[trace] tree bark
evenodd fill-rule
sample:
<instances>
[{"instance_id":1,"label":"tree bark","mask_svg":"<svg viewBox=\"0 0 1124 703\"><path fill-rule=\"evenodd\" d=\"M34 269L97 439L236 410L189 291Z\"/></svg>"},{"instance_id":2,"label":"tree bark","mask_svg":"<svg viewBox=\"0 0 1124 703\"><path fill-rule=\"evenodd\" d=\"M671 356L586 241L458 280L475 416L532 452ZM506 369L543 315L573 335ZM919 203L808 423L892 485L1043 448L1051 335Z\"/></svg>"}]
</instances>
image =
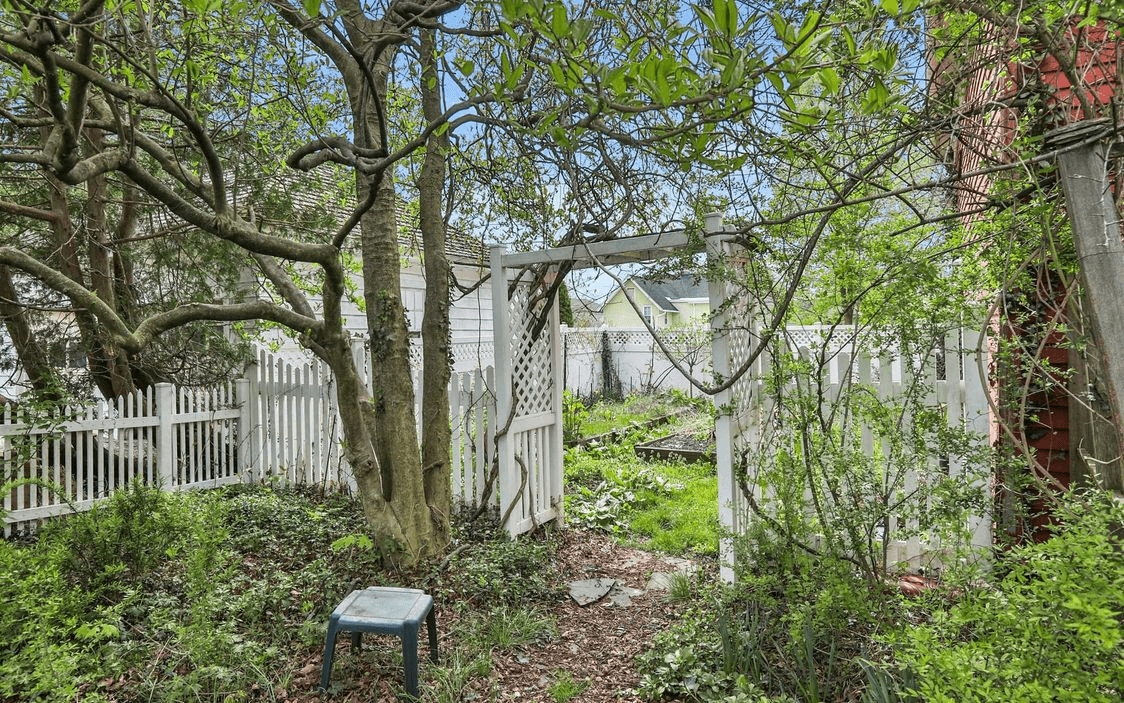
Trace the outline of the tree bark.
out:
<instances>
[{"instance_id":1,"label":"tree bark","mask_svg":"<svg viewBox=\"0 0 1124 703\"><path fill-rule=\"evenodd\" d=\"M27 375L31 387L42 397L50 401L62 401L61 388L55 371L48 361L48 355L39 342L32 326L27 318L27 309L22 305L12 279L8 266L0 265L0 318L4 323L19 363Z\"/></svg>"},{"instance_id":2,"label":"tree bark","mask_svg":"<svg viewBox=\"0 0 1124 703\"><path fill-rule=\"evenodd\" d=\"M445 155L449 145L447 135L434 133L429 137L417 184L419 192L419 222L424 246L425 302L422 324L422 458L426 501L430 508L435 538L442 544L450 540L450 515L452 504L450 477L450 456L451 436L448 393L451 372L449 310L451 269L446 249L446 233L443 209L445 174ZM440 119L442 109L437 70L437 51L435 30L423 28L420 32L422 114L428 124Z\"/></svg>"}]
</instances>

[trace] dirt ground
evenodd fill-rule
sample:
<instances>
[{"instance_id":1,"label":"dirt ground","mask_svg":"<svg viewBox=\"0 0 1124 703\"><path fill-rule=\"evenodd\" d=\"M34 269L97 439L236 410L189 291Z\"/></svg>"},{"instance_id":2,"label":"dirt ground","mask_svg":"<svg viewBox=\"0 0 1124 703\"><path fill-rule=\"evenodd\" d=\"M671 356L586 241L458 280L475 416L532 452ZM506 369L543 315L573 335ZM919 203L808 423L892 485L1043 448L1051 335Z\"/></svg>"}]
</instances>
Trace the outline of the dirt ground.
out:
<instances>
[{"instance_id":1,"label":"dirt ground","mask_svg":"<svg viewBox=\"0 0 1124 703\"><path fill-rule=\"evenodd\" d=\"M633 659L648 646L653 636L673 623L685 605L668 603L666 591L652 591L633 597L628 607L613 606L608 597L582 608L567 595L564 585L571 581L604 577L616 579L619 584L642 591L653 572L675 570L668 557L617 544L606 535L570 529L558 536L558 566L560 595L549 607L557 627L557 635L540 644L492 654L492 671L487 680L477 680L460 700L489 701L495 691L501 701L553 701L548 690L561 672L567 672L575 682L586 682L587 689L570 700L588 703L641 701L632 691L640 681ZM340 637L334 661L333 681L342 676L354 683L326 700L313 694L319 681L322 654L312 652L287 689L273 694L281 701L395 701L394 690L400 688L402 672L385 657L358 663L349 654L349 638ZM420 673L423 701L439 700L433 688L440 686L428 664L423 664ZM438 627L443 656L448 653L449 634L457 623L442 613L438 604ZM427 654L423 640L419 656Z\"/></svg>"}]
</instances>

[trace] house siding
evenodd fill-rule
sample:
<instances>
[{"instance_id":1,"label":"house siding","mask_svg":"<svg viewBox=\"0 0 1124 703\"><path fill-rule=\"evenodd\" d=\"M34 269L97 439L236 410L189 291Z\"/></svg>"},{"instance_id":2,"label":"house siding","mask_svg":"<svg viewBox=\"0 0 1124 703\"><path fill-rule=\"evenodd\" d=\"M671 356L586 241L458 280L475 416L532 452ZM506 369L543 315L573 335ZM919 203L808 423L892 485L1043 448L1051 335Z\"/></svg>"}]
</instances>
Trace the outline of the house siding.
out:
<instances>
[{"instance_id":1,"label":"house siding","mask_svg":"<svg viewBox=\"0 0 1124 703\"><path fill-rule=\"evenodd\" d=\"M953 170L965 176L955 191L955 202L969 228L981 215L992 185L991 175L974 173L994 163L1010 163L1018 156L1009 147L1019 135L1019 113L1011 108L984 110L998 99L1008 99L1029 86L1047 91L1047 111L1056 126L1111 113L1120 56L1118 40L1101 25L1081 27L1076 19L1070 25L1067 39L1075 44L1075 74L1083 84L1075 87L1053 56L1021 63L1009 59L1015 40L993 29L991 46L983 49L975 71L966 77L961 117L950 140ZM1076 450L1070 428L1088 424L1089 418L1074 417L1082 412L1078 403L1070 403L1070 391L1058 383L1051 388L1030 394L1026 401L1031 410L1024 415L1008 412L1005 418L1014 434L1013 445L1027 445L1039 467L1060 486L1068 486L1078 468L1073 461ZM1040 330L1066 321L1064 286L1046 266L1033 266L1036 281L1033 290L1024 291L1027 320L1020 325L1008 319L995 322L1008 338L1031 338L1055 376L1063 379L1075 371L1084 378L1085 369L1073 367L1081 361L1071 355L1067 338L1055 331L1043 339ZM1040 541L1049 537L1047 501L1044 497L1028 502L1032 517L1026 524L1010 518L1004 526L1013 538ZM1008 370L1005 381L1019 387L1024 379L1019 370ZM941 84L944 66L933 66L935 84ZM1078 95L1098 114L1086 115ZM1015 360L1013 367L1027 367L1029 360ZM1016 500L1006 495L1004 502Z\"/></svg>"},{"instance_id":2,"label":"house siding","mask_svg":"<svg viewBox=\"0 0 1124 703\"><path fill-rule=\"evenodd\" d=\"M622 291L618 289L609 299L602 308L603 323L609 328L635 328L644 326L642 319L632 307ZM668 326L663 321L662 311L643 290L630 282L627 286L628 293L641 309L646 305L652 306L653 326L658 329Z\"/></svg>"}]
</instances>

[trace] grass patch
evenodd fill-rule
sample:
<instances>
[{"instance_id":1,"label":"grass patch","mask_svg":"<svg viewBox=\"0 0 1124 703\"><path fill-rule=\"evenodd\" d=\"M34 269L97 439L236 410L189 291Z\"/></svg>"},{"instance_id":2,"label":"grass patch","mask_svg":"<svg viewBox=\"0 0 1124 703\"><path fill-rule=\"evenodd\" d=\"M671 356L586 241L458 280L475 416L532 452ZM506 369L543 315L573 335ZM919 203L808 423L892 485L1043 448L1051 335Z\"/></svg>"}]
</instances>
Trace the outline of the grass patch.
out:
<instances>
[{"instance_id":1,"label":"grass patch","mask_svg":"<svg viewBox=\"0 0 1124 703\"><path fill-rule=\"evenodd\" d=\"M661 435L683 431L706 437L713 429L710 413L700 411L688 414L669 425L651 430L637 430L615 443L567 449L565 460L567 515L572 524L613 534L622 539L631 539L645 547L675 554L713 555L718 549L717 479L713 465L676 462L647 462L636 457L633 446ZM596 406L589 413L600 413L603 407Z\"/></svg>"},{"instance_id":2,"label":"grass patch","mask_svg":"<svg viewBox=\"0 0 1124 703\"><path fill-rule=\"evenodd\" d=\"M713 467L703 464L665 463L650 463L649 468L676 488L664 496L652 496L652 500L645 500L629 517L630 530L647 538L646 547L673 553L717 554L718 544L717 478L713 474Z\"/></svg>"},{"instance_id":3,"label":"grass patch","mask_svg":"<svg viewBox=\"0 0 1124 703\"><path fill-rule=\"evenodd\" d=\"M584 436L594 436L627 426L633 422L642 423L671 413L683 407L670 395L645 395L643 396L630 396L620 401L605 403L597 403L588 409L589 415L582 427Z\"/></svg>"},{"instance_id":4,"label":"grass patch","mask_svg":"<svg viewBox=\"0 0 1124 703\"><path fill-rule=\"evenodd\" d=\"M471 618L466 637L482 650L488 651L497 650L504 651L549 641L556 636L557 629L553 620L532 608L503 606L494 608L490 611L477 614Z\"/></svg>"},{"instance_id":5,"label":"grass patch","mask_svg":"<svg viewBox=\"0 0 1124 703\"><path fill-rule=\"evenodd\" d=\"M564 411L567 439L597 436L634 425L639 426L657 418L666 416L688 408L701 408L705 404L698 399L688 397L681 392L673 391L665 393L648 395L631 395L621 400L603 400L594 402L583 400L567 392L564 399Z\"/></svg>"},{"instance_id":6,"label":"grass patch","mask_svg":"<svg viewBox=\"0 0 1124 703\"><path fill-rule=\"evenodd\" d=\"M585 691L589 686L589 680L575 680L568 671L561 670L555 672L554 679L548 690L552 700L558 703L567 703Z\"/></svg>"}]
</instances>

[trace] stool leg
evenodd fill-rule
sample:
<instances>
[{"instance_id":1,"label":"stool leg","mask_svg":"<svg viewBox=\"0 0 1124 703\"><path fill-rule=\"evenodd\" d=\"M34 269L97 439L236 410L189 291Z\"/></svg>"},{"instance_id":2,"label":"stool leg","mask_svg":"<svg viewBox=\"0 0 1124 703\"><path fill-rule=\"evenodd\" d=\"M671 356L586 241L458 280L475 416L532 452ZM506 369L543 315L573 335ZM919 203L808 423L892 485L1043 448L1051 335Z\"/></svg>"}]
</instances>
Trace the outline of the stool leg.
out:
<instances>
[{"instance_id":1,"label":"stool leg","mask_svg":"<svg viewBox=\"0 0 1124 703\"><path fill-rule=\"evenodd\" d=\"M402 632L402 639L405 677L406 689L408 694L416 698L418 694L418 658L417 654L418 636L417 628L405 627Z\"/></svg>"},{"instance_id":2,"label":"stool leg","mask_svg":"<svg viewBox=\"0 0 1124 703\"><path fill-rule=\"evenodd\" d=\"M352 632L351 642L354 652L357 653L361 650L361 631L356 630Z\"/></svg>"},{"instance_id":3,"label":"stool leg","mask_svg":"<svg viewBox=\"0 0 1124 703\"><path fill-rule=\"evenodd\" d=\"M427 626L432 660L435 664L439 662L438 647L438 642L436 624L435 612L432 607L427 614Z\"/></svg>"},{"instance_id":4,"label":"stool leg","mask_svg":"<svg viewBox=\"0 0 1124 703\"><path fill-rule=\"evenodd\" d=\"M323 658L321 683L320 688L326 692L330 677L335 642L337 634L337 621L332 620L329 624Z\"/></svg>"}]
</instances>

